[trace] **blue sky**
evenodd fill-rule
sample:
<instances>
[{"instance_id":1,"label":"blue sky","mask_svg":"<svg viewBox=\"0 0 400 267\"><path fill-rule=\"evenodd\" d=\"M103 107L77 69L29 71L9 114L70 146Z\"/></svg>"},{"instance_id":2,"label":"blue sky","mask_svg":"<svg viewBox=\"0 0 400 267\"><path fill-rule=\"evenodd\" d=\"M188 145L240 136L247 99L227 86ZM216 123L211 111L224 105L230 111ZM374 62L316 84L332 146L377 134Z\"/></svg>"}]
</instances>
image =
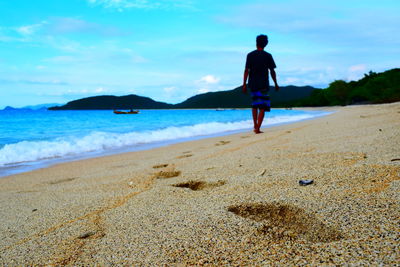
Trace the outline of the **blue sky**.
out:
<instances>
[{"instance_id":1,"label":"blue sky","mask_svg":"<svg viewBox=\"0 0 400 267\"><path fill-rule=\"evenodd\" d=\"M119 95L136 94L171 103L176 103L196 94L209 91L229 90L241 85L246 54L255 49L255 37L261 33L268 34L270 42L266 49L272 54L277 65L278 82L282 85L310 85L323 88L336 79L357 80L370 70L378 72L400 66L400 0L337 0L333 1L283 0L246 1L224 0L15 0L0 0L0 108L10 105L17 107L33 104L50 103L64 103L71 100L94 95Z\"/></svg>"}]
</instances>

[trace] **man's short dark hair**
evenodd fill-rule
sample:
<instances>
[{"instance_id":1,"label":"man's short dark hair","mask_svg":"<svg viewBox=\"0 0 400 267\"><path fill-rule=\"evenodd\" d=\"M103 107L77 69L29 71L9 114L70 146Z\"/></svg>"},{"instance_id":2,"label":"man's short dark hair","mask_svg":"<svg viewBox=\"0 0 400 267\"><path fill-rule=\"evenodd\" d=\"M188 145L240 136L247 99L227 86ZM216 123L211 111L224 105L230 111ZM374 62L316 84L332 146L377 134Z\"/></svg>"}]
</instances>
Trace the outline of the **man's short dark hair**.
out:
<instances>
[{"instance_id":1,"label":"man's short dark hair","mask_svg":"<svg viewBox=\"0 0 400 267\"><path fill-rule=\"evenodd\" d=\"M258 47L264 48L268 43L268 36L266 35L260 34L262 35L258 35L256 39L257 48Z\"/></svg>"}]
</instances>

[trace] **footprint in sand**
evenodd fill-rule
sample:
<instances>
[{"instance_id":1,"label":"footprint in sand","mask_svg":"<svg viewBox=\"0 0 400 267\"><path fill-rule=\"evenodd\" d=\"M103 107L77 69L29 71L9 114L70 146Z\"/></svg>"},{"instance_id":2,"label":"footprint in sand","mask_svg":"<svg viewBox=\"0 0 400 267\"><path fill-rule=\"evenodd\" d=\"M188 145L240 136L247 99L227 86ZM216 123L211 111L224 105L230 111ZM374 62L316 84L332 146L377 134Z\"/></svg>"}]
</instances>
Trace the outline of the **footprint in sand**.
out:
<instances>
[{"instance_id":1,"label":"footprint in sand","mask_svg":"<svg viewBox=\"0 0 400 267\"><path fill-rule=\"evenodd\" d=\"M156 169L160 168L164 168L168 166L168 164L157 164L159 165L154 165L153 168Z\"/></svg>"},{"instance_id":2,"label":"footprint in sand","mask_svg":"<svg viewBox=\"0 0 400 267\"><path fill-rule=\"evenodd\" d=\"M230 141L222 141L224 140L220 141L219 142L214 145L216 146L225 145L230 143Z\"/></svg>"},{"instance_id":3,"label":"footprint in sand","mask_svg":"<svg viewBox=\"0 0 400 267\"><path fill-rule=\"evenodd\" d=\"M182 155L175 158L179 159L191 157L194 155L192 154L186 154Z\"/></svg>"},{"instance_id":4,"label":"footprint in sand","mask_svg":"<svg viewBox=\"0 0 400 267\"><path fill-rule=\"evenodd\" d=\"M191 180L191 181L171 185L175 187L188 188L194 191L218 187L223 185L226 184L226 181L220 180L216 182L195 181Z\"/></svg>"},{"instance_id":5,"label":"footprint in sand","mask_svg":"<svg viewBox=\"0 0 400 267\"><path fill-rule=\"evenodd\" d=\"M19 191L15 192L20 194L21 193L32 193L41 192L38 190L25 190L23 191Z\"/></svg>"},{"instance_id":6,"label":"footprint in sand","mask_svg":"<svg viewBox=\"0 0 400 267\"><path fill-rule=\"evenodd\" d=\"M71 177L73 178L68 178L56 180L55 181L51 181L47 184L55 185L53 184L58 184L72 181L78 178L76 177Z\"/></svg>"},{"instance_id":7,"label":"footprint in sand","mask_svg":"<svg viewBox=\"0 0 400 267\"><path fill-rule=\"evenodd\" d=\"M174 165L170 165L169 167L159 171L155 173L154 172L154 177L158 179L163 179L176 177L180 175L182 171L176 170Z\"/></svg>"},{"instance_id":8,"label":"footprint in sand","mask_svg":"<svg viewBox=\"0 0 400 267\"><path fill-rule=\"evenodd\" d=\"M240 216L246 218L263 223L262 227L258 229L257 233L268 235L273 239L278 240L292 240L301 238L313 243L320 242L329 242L336 241L343 238L342 234L336 229L326 225L318 219L315 215L308 213L303 209L292 205L275 202L273 203L247 203L228 207L228 211Z\"/></svg>"}]
</instances>

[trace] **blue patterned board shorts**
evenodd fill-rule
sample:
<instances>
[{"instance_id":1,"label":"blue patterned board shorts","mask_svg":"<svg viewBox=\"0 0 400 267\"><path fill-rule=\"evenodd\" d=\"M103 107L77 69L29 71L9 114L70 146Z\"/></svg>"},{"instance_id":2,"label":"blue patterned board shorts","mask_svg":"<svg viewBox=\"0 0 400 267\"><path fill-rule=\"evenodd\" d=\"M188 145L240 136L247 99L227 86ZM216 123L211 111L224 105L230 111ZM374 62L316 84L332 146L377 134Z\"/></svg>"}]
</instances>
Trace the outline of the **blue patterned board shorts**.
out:
<instances>
[{"instance_id":1,"label":"blue patterned board shorts","mask_svg":"<svg viewBox=\"0 0 400 267\"><path fill-rule=\"evenodd\" d=\"M251 92L252 102L252 108L264 109L265 111L269 112L270 110L270 98L267 91L253 91L255 92Z\"/></svg>"}]
</instances>

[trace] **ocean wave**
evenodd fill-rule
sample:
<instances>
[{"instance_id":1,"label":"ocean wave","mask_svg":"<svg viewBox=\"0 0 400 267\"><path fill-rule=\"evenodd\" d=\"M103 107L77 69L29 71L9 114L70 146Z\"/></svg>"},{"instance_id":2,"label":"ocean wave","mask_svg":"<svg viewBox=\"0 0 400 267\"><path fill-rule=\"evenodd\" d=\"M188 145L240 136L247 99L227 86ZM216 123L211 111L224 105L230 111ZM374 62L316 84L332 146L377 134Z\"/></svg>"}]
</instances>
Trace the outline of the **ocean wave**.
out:
<instances>
[{"instance_id":1,"label":"ocean wave","mask_svg":"<svg viewBox=\"0 0 400 267\"><path fill-rule=\"evenodd\" d=\"M81 155L86 153L95 152L101 152L114 149L137 146L143 144L149 144L202 136L207 136L227 132L250 129L254 126L251 120L225 123L215 122L205 123L188 126L176 127L172 126L167 128L150 131L121 133L93 132L83 137L67 137L44 141L24 141L12 144L8 144L0 149L0 166L12 165L27 162L32 162L50 159ZM266 118L266 125L272 125L296 121L316 117L309 114L295 116L281 116Z\"/></svg>"}]
</instances>

